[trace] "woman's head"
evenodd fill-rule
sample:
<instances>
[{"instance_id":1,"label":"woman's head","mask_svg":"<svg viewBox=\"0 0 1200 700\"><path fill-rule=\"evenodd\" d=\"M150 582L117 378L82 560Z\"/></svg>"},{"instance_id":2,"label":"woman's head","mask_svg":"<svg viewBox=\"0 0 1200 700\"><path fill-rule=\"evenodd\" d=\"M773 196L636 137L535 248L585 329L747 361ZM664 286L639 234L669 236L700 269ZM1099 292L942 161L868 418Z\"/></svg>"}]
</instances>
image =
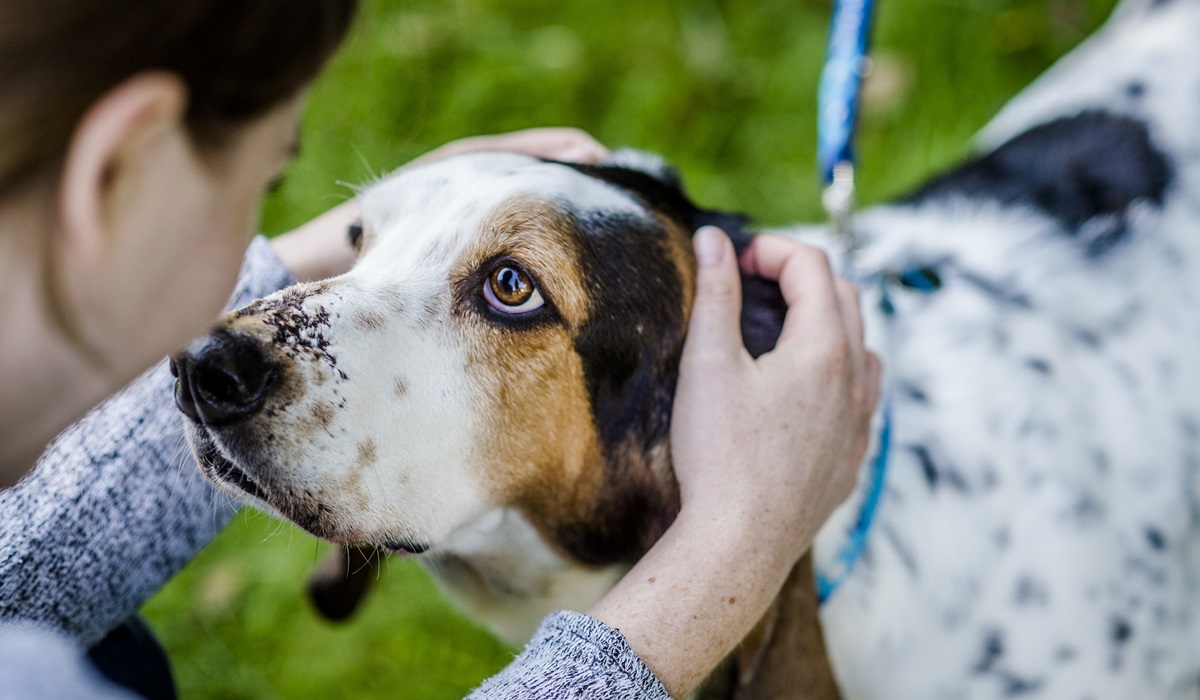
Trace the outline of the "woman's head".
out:
<instances>
[{"instance_id":1,"label":"woman's head","mask_svg":"<svg viewBox=\"0 0 1200 700\"><path fill-rule=\"evenodd\" d=\"M127 79L148 71L163 71L179 76L188 91L186 122L200 149L218 146L231 131L296 95L315 75L345 34L358 0L28 0L5 0L0 6L0 199L40 169L59 165L78 122L97 99Z\"/></svg>"},{"instance_id":2,"label":"woman's head","mask_svg":"<svg viewBox=\"0 0 1200 700\"><path fill-rule=\"evenodd\" d=\"M0 341L0 445L19 434L50 415L50 405L84 407L203 330L213 321L230 292L265 189L294 152L303 93L348 29L358 0L3 0L0 4L0 322L6 330Z\"/></svg>"},{"instance_id":3,"label":"woman's head","mask_svg":"<svg viewBox=\"0 0 1200 700\"><path fill-rule=\"evenodd\" d=\"M62 241L43 235L42 263L48 310L73 342L102 356L117 352L87 332L96 290L85 291L85 300L71 300L71 287L87 286L87 277L119 272L109 289L128 286L142 264L147 282L166 271L152 268L177 262L178 254L159 259L148 249L141 260L115 264L126 249L96 250L97 245L112 243L134 222L157 229L158 245L169 250L186 240L190 223L211 228L207 248L214 249L245 235L246 218L252 218L263 187L285 160L292 143L270 144L293 136L297 98L338 44L353 16L357 0L6 0L0 7L0 205L34 188L43 198L52 192ZM222 266L209 270L213 280L228 280L232 272ZM138 307L137 289L128 289L127 307ZM193 328L185 308L171 316ZM227 285L214 285L214 293L228 293ZM114 325L100 313L99 323ZM189 211L189 204L209 210Z\"/></svg>"}]
</instances>

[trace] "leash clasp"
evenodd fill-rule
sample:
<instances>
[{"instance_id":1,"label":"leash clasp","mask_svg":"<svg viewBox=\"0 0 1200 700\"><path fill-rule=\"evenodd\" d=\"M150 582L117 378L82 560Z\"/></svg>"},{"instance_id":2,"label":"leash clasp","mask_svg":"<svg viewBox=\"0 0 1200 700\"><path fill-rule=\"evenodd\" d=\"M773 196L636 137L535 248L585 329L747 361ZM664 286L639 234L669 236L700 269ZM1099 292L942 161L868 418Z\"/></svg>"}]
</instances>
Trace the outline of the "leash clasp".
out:
<instances>
[{"instance_id":1,"label":"leash clasp","mask_svg":"<svg viewBox=\"0 0 1200 700\"><path fill-rule=\"evenodd\" d=\"M855 198L854 165L848 161L841 161L833 166L831 180L822 193L822 202L832 227L833 233L846 244L848 252L853 253L859 246L859 241L852 224Z\"/></svg>"}]
</instances>

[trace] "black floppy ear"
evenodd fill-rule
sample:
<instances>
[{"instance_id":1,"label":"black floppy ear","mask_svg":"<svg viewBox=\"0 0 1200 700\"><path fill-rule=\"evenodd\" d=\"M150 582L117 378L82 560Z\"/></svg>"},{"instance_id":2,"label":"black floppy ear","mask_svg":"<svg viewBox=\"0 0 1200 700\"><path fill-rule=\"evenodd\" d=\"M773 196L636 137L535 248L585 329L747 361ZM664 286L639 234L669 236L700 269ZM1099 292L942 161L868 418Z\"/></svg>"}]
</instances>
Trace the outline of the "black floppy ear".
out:
<instances>
[{"instance_id":1,"label":"black floppy ear","mask_svg":"<svg viewBox=\"0 0 1200 700\"><path fill-rule=\"evenodd\" d=\"M751 356L756 358L774 348L781 333L787 308L778 284L772 281L742 274L742 294L741 327L744 344Z\"/></svg>"},{"instance_id":2,"label":"black floppy ear","mask_svg":"<svg viewBox=\"0 0 1200 700\"><path fill-rule=\"evenodd\" d=\"M678 172L664 160L656 155L629 149L614 151L608 159L597 165L566 164L583 173L627 190L638 196L648 207L672 217L681 223L693 234L703 226L715 226L726 232L739 254L748 247L753 237L750 229L751 220L743 214L698 208L684 191ZM781 332L787 306L777 284L764 278L742 275L743 301L741 323L744 345L754 358L773 349Z\"/></svg>"}]
</instances>

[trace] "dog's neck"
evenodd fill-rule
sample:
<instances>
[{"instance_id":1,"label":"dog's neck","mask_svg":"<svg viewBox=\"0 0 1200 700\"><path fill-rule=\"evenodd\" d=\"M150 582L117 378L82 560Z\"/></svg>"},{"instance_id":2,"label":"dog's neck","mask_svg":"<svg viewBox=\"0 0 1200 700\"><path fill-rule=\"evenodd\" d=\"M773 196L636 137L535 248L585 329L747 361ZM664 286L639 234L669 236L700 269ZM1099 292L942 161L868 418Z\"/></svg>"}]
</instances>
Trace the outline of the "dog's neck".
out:
<instances>
[{"instance_id":1,"label":"dog's neck","mask_svg":"<svg viewBox=\"0 0 1200 700\"><path fill-rule=\"evenodd\" d=\"M435 555L421 559L449 598L505 641L516 646L523 645L533 634L542 618L558 610L587 611L614 585L629 567L621 565L590 567L573 562L553 549L523 515L512 508L494 509L453 533Z\"/></svg>"}]
</instances>

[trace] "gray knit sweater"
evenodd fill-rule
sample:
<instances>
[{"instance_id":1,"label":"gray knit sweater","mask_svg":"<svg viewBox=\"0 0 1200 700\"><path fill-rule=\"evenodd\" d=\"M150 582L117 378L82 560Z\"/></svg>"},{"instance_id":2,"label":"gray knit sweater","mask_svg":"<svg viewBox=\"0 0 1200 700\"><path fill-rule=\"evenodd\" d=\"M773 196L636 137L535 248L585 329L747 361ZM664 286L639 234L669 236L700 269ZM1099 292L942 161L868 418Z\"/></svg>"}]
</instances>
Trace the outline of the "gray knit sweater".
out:
<instances>
[{"instance_id":1,"label":"gray knit sweater","mask_svg":"<svg viewBox=\"0 0 1200 700\"><path fill-rule=\"evenodd\" d=\"M132 614L223 528L237 507L200 474L187 450L172 396L173 381L163 364L149 372L58 437L28 478L0 495L0 698L122 698L128 695L106 684L86 663L82 649L93 645ZM521 656L470 696L478 700L501 698L668 698L665 689L630 648L620 633L580 613L562 612L548 617ZM259 237L249 248L232 306L240 306L294 282L264 240Z\"/></svg>"}]
</instances>

